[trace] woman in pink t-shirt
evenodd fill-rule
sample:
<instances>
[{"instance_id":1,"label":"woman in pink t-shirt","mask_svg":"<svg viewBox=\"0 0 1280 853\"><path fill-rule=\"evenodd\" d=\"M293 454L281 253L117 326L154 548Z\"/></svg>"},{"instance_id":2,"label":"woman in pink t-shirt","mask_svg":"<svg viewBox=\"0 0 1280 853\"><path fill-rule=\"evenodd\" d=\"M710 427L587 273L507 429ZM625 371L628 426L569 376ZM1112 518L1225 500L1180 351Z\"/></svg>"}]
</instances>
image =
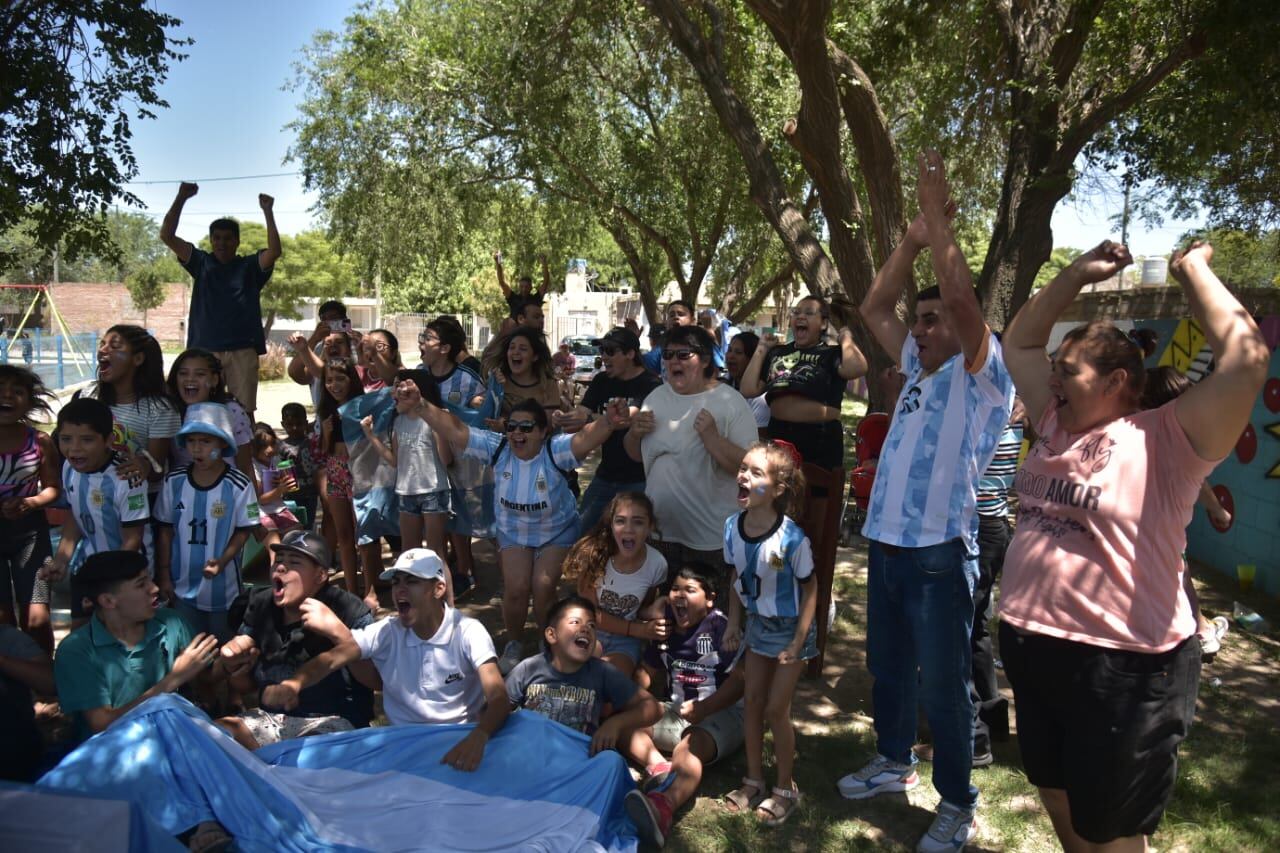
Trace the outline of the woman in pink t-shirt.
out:
<instances>
[{"instance_id":1,"label":"woman in pink t-shirt","mask_svg":"<svg viewBox=\"0 0 1280 853\"><path fill-rule=\"evenodd\" d=\"M1139 342L1107 323L1096 321L1070 331L1052 357L1045 352L1052 328L1084 284L1110 278L1133 260L1126 247L1106 241L1074 262L1023 307L1004 335L1005 361L1040 436L1014 481L1020 504L1017 531L1006 558L1000 605L1000 649L1014 691L1021 752L1029 780L1036 784L1064 849L1144 850L1164 811L1176 777L1176 753L1194 714L1200 659L1195 617L1183 588L1185 531L1203 479L1236 443L1266 377L1271 352L1250 316L1210 270L1211 246L1199 243L1174 254L1170 267L1215 357L1216 371L1174 401L1155 409L1142 410L1143 352Z\"/></svg>"}]
</instances>

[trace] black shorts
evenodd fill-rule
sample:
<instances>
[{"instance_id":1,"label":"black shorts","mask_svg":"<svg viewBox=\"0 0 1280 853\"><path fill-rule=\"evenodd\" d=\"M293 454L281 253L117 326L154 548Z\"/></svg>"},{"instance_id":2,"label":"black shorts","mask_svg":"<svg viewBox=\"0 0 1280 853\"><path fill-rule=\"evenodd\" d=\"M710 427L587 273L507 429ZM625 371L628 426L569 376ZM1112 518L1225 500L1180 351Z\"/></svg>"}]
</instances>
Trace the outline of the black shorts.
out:
<instances>
[{"instance_id":1,"label":"black shorts","mask_svg":"<svg viewBox=\"0 0 1280 853\"><path fill-rule=\"evenodd\" d=\"M771 439L788 441L796 447L804 462L829 470L843 467L843 429L840 420L814 423L798 423L771 418L766 431Z\"/></svg>"},{"instance_id":2,"label":"black shorts","mask_svg":"<svg viewBox=\"0 0 1280 853\"><path fill-rule=\"evenodd\" d=\"M52 555L49 527L43 509L29 513L17 520L4 520L0 525L0 602L21 607L33 603L47 603L47 584L37 582L36 575L46 559ZM41 591L39 595L33 595L38 584Z\"/></svg>"},{"instance_id":3,"label":"black shorts","mask_svg":"<svg viewBox=\"0 0 1280 853\"><path fill-rule=\"evenodd\" d=\"M1200 646L1194 635L1167 653L1149 654L1113 650L1036 634L1023 634L1002 621L999 630L1001 656L1014 693L1019 745L1027 777L1036 787L1066 790L1074 832L1092 844L1140 834L1149 835L1156 830L1175 785L1178 746L1187 734L1194 714L1200 669Z\"/></svg>"}]
</instances>

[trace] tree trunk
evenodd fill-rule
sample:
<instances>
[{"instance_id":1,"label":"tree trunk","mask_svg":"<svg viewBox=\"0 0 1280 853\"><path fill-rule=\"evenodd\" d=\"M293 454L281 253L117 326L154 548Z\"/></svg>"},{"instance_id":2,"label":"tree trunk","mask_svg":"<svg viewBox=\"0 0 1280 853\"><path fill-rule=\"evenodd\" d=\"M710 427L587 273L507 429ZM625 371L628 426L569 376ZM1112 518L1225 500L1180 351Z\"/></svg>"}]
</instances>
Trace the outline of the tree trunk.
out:
<instances>
[{"instance_id":1,"label":"tree trunk","mask_svg":"<svg viewBox=\"0 0 1280 853\"><path fill-rule=\"evenodd\" d=\"M267 316L264 325L264 338L269 338L272 327L276 318L276 309L271 309L267 312Z\"/></svg>"},{"instance_id":2,"label":"tree trunk","mask_svg":"<svg viewBox=\"0 0 1280 853\"><path fill-rule=\"evenodd\" d=\"M635 279L637 288L640 294L643 309L651 322L656 322L659 315L658 305L652 279L652 269L637 249L625 227L619 220L601 222L624 255Z\"/></svg>"},{"instance_id":3,"label":"tree trunk","mask_svg":"<svg viewBox=\"0 0 1280 853\"><path fill-rule=\"evenodd\" d=\"M699 28L688 16L681 0L643 0L666 28L675 46L689 61L700 81L723 128L738 149L748 173L750 197L778 235L800 274L812 291L826 295L841 288L839 276L801 209L789 195L776 164L753 116L729 82L720 58L724 52L706 43Z\"/></svg>"}]
</instances>

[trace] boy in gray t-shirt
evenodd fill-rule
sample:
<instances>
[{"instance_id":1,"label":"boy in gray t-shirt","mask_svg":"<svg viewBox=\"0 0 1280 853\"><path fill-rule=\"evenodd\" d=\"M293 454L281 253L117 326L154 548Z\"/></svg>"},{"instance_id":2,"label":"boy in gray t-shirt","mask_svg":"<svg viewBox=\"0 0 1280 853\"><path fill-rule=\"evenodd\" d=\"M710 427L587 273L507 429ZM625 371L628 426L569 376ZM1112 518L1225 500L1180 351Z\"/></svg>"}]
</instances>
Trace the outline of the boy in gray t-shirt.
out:
<instances>
[{"instance_id":1,"label":"boy in gray t-shirt","mask_svg":"<svg viewBox=\"0 0 1280 853\"><path fill-rule=\"evenodd\" d=\"M606 662L593 656L596 645L594 605L576 594L554 603L547 614L544 636L545 652L523 660L507 675L506 686L513 707L529 709L592 737L591 754L617 746L625 732L652 725L662 716L662 709L652 696ZM602 709L607 703L615 710L601 723Z\"/></svg>"}]
</instances>

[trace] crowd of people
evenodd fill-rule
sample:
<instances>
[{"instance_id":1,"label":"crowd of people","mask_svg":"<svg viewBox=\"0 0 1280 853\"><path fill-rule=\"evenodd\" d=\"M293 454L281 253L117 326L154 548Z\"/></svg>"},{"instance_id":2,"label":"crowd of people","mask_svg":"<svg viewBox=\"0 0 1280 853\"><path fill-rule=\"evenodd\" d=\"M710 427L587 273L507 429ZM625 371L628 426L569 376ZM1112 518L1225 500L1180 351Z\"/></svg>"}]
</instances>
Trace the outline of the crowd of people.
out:
<instances>
[{"instance_id":1,"label":"crowd of people","mask_svg":"<svg viewBox=\"0 0 1280 853\"><path fill-rule=\"evenodd\" d=\"M494 255L511 316L478 358L455 317L437 316L418 337L420 364L405 368L397 336L384 329L357 333L338 300L322 304L315 333L293 337L289 377L311 387L315 420L297 403L283 407L279 427L259 421L246 362L262 348L255 301L280 253L267 199L269 249L238 258L233 223L214 221L209 254L174 236L176 218L196 187L184 184L161 234L196 280L192 320L193 340L164 377L159 344L141 327L114 325L100 341L98 381L59 409L52 437L35 427L52 398L34 372L0 365L0 518L13 611L0 631L4 766L20 779L47 765L32 714L32 694L56 698L83 740L154 696L182 690L214 711L217 726L246 748L370 725L377 690L389 724L472 723L443 761L473 771L514 708L542 714L629 758L643 780L624 803L641 837L660 846L709 765L744 747L746 774L722 804L776 827L801 803L791 705L803 664L818 654L814 552L799 520L808 489L802 466L841 467L840 406L849 382L868 373L867 360L821 296L806 296L791 309L790 341L733 330L682 301L671 304L647 354L634 328L617 327L598 339L602 367L580 398L565 386L543 332L542 295L526 277L511 290ZM1270 352L1252 320L1211 272L1212 248L1197 243L1170 262L1216 360L1212 374L1158 403L1147 391L1143 343L1100 321L1077 328L1048 353L1049 332L1083 285L1109 277L1131 261L1125 246L1105 242L1076 260L1030 300L1000 337L988 328L950 224L954 212L941 159L932 152L919 160L919 212L859 307L862 321L902 374L862 533L869 542L867 664L872 676L877 755L835 783L844 798L862 799L917 786L917 715L928 720L939 809L918 850L959 850L977 833L978 792L971 769L992 762L990 740L1008 735L1008 704L997 689L989 624L1001 576L999 647L1012 686L1022 759L1066 850L1143 849L1169 801L1179 745L1192 719L1202 647L1182 554L1186 525L1206 477L1234 444L1265 377ZM472 540L493 540L501 574L501 641L457 607L475 588ZM54 652L49 606L53 585L70 581L73 629ZM917 293L910 326L897 314L917 257L927 250L937 284ZM251 536L270 550L269 585L246 588L240 559ZM393 495L395 529L373 526L369 497L379 482ZM207 850L226 840L216 823L193 828L190 844ZM598 453L596 473L582 493L577 470ZM764 729L772 732L772 785L764 764ZM1017 526L1009 522L1009 490L1017 491ZM381 537L396 555L384 568ZM62 523L54 550L49 518Z\"/></svg>"}]
</instances>

